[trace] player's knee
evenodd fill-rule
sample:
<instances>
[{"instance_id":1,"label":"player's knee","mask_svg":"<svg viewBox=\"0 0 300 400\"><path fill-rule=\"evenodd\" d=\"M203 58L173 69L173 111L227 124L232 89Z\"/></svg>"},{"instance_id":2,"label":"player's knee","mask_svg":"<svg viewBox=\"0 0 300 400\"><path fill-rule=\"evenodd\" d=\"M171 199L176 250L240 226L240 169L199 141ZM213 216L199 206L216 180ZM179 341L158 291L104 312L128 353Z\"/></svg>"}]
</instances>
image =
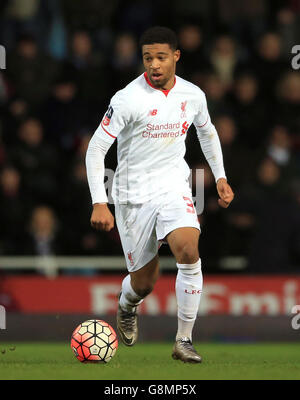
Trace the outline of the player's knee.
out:
<instances>
[{"instance_id":1,"label":"player's knee","mask_svg":"<svg viewBox=\"0 0 300 400\"><path fill-rule=\"evenodd\" d=\"M154 287L154 283L150 282L140 282L135 289L135 291L140 297L144 298L152 292Z\"/></svg>"},{"instance_id":2,"label":"player's knee","mask_svg":"<svg viewBox=\"0 0 300 400\"><path fill-rule=\"evenodd\" d=\"M176 257L178 262L184 264L192 264L196 262L199 258L199 254L197 246L196 247L193 243L187 242L183 242L177 249L177 257Z\"/></svg>"},{"instance_id":3,"label":"player's knee","mask_svg":"<svg viewBox=\"0 0 300 400\"><path fill-rule=\"evenodd\" d=\"M140 296L144 298L145 297L152 292L152 291L157 280L159 276L159 269L157 268L154 270L148 270L143 269L134 274L131 275L131 281L132 287L136 293Z\"/></svg>"},{"instance_id":4,"label":"player's knee","mask_svg":"<svg viewBox=\"0 0 300 400\"><path fill-rule=\"evenodd\" d=\"M134 277L132 282L132 286L137 295L138 295L143 298L145 297L152 292L153 289L157 278L156 276L146 276L148 275L141 277Z\"/></svg>"}]
</instances>

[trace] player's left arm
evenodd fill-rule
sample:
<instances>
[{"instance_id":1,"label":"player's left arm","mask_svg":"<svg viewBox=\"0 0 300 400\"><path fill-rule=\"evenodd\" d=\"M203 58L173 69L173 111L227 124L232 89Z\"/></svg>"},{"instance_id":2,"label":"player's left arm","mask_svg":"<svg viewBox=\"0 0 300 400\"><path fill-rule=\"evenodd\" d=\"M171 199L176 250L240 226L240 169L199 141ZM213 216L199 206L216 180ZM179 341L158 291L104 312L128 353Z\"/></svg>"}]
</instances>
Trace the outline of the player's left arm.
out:
<instances>
[{"instance_id":1,"label":"player's left arm","mask_svg":"<svg viewBox=\"0 0 300 400\"><path fill-rule=\"evenodd\" d=\"M219 205L224 208L227 208L230 204L232 201L234 197L234 193L233 193L232 189L225 178L219 178L216 185L217 185L217 190L220 198L218 200Z\"/></svg>"},{"instance_id":2,"label":"player's left arm","mask_svg":"<svg viewBox=\"0 0 300 400\"><path fill-rule=\"evenodd\" d=\"M227 181L224 167L222 150L218 134L214 126L211 121L207 106L206 99L204 94L201 90L201 103L199 111L193 122L195 126L202 151L210 167L215 178L217 191L220 197L218 201L219 205L224 208L227 208L233 199L234 195L233 191Z\"/></svg>"}]
</instances>

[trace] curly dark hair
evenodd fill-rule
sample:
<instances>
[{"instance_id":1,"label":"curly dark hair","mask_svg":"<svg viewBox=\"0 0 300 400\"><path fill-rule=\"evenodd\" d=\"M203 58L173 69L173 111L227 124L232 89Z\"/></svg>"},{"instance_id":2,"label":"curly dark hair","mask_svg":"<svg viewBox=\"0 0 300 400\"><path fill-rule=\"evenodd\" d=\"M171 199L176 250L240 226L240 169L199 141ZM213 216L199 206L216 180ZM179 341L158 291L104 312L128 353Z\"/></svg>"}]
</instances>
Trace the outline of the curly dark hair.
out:
<instances>
[{"instance_id":1,"label":"curly dark hair","mask_svg":"<svg viewBox=\"0 0 300 400\"><path fill-rule=\"evenodd\" d=\"M177 37L174 31L169 28L160 26L156 26L148 29L143 33L139 42L141 49L143 45L150 44L158 43L165 44L169 44L170 48L175 51L178 47Z\"/></svg>"}]
</instances>

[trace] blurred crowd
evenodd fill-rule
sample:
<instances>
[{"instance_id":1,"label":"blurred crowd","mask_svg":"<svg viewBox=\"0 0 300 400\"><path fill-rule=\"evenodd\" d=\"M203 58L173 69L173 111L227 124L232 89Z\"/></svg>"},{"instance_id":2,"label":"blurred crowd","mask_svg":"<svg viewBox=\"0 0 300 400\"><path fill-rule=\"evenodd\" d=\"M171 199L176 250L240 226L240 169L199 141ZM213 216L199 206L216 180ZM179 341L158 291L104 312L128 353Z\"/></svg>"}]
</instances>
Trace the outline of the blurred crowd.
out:
<instances>
[{"instance_id":1,"label":"blurred crowd","mask_svg":"<svg viewBox=\"0 0 300 400\"><path fill-rule=\"evenodd\" d=\"M138 44L139 34L152 25L164 25L176 30L182 59L178 63L177 74L199 86L206 93L209 111L220 137L228 179L235 192L235 200L227 211L219 208L214 180L202 154L193 128L188 133L186 159L191 168L203 168L205 172L205 209L200 217L202 229L200 253L207 272L218 270L222 259L233 256L247 258L247 272L275 272L300 271L300 71L291 67L292 47L300 42L300 1L236 0L135 1L105 0L3 0L0 6L0 44L6 48L6 69L0 72L0 255L123 255L117 229L108 233L93 231L90 226L91 200L86 178L85 155L89 141L107 108L112 95L144 71ZM116 147L114 143L106 158L106 167L114 170L116 166Z\"/></svg>"}]
</instances>

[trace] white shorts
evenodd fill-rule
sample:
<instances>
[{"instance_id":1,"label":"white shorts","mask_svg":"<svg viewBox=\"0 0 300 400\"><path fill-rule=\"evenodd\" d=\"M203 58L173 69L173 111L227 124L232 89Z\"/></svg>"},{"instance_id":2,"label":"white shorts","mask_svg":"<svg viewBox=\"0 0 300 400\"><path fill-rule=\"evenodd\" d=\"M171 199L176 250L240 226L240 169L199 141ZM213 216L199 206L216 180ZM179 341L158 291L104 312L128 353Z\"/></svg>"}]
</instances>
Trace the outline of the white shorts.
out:
<instances>
[{"instance_id":1,"label":"white shorts","mask_svg":"<svg viewBox=\"0 0 300 400\"><path fill-rule=\"evenodd\" d=\"M181 194L177 193L167 193L159 197L142 204L115 204L115 216L127 265L128 271L131 272L137 271L154 258L163 240L169 233L177 228L184 227L193 227L200 230L200 227L196 211L192 199L191 191L186 191Z\"/></svg>"}]
</instances>

